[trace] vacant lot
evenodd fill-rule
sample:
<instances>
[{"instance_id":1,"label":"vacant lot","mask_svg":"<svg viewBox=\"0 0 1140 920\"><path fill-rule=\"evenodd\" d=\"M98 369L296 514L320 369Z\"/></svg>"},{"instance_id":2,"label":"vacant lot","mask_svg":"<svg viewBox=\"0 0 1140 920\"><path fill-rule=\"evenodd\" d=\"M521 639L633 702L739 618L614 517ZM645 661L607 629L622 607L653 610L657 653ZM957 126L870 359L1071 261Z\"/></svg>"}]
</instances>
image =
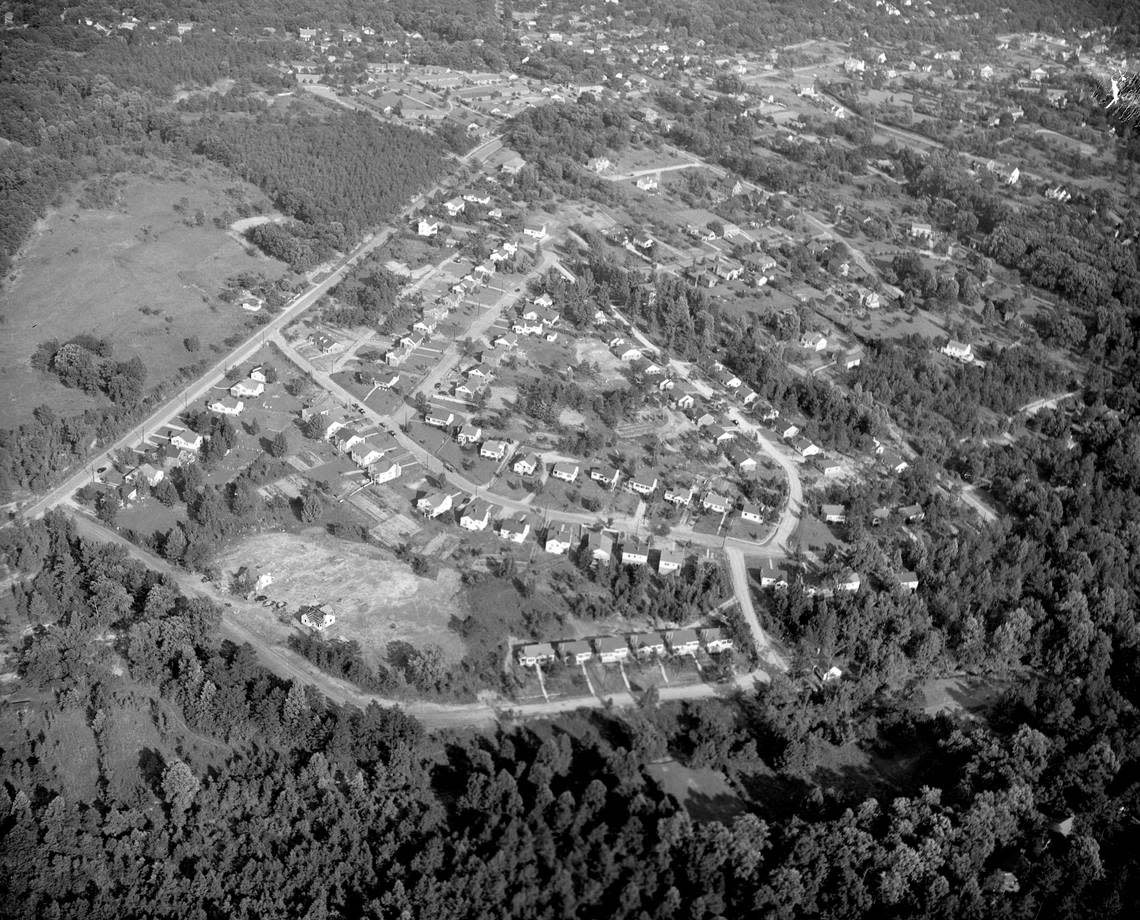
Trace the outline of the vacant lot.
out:
<instances>
[{"instance_id":1,"label":"vacant lot","mask_svg":"<svg viewBox=\"0 0 1140 920\"><path fill-rule=\"evenodd\" d=\"M458 660L465 650L462 641L447 625L453 616L466 616L458 573L444 568L435 580L417 577L410 567L375 547L337 540L316 529L297 534L269 533L248 537L229 549L217 563L227 578L242 567L271 574L274 580L265 593L272 599L285 601L293 622L280 622L277 612L258 607L259 620L246 626L284 645L302 607L324 602L336 617L336 624L326 632L329 638L357 639L367 659L374 663L384 658L388 642L401 640L420 648L435 644L448 660Z\"/></svg>"},{"instance_id":2,"label":"vacant lot","mask_svg":"<svg viewBox=\"0 0 1140 920\"><path fill-rule=\"evenodd\" d=\"M43 220L0 292L0 425L16 424L42 403L71 412L93 404L82 392L63 388L47 375L32 370L28 362L37 345L48 339L65 340L82 331L110 339L119 361L139 355L148 367L147 387L203 356L187 353L182 340L195 334L205 349L245 326L248 316L237 307L220 304L216 297L224 280L242 271L261 272L274 279L284 270L279 262L248 253L238 241L213 225L212 219L236 208L238 200L262 201L257 191L213 170L183 170L176 177L170 168L171 178L137 177L121 181L114 206L85 208L73 197ZM203 226L192 226L198 209L204 217ZM181 214L173 209L184 198Z\"/></svg>"}]
</instances>

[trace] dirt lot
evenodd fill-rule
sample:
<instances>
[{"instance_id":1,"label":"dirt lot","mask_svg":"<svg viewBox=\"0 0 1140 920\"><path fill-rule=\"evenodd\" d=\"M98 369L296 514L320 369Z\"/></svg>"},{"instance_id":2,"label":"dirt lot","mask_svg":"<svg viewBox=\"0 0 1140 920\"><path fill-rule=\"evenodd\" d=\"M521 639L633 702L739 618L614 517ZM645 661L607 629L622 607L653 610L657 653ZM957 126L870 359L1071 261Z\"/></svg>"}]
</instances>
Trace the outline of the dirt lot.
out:
<instances>
[{"instance_id":1,"label":"dirt lot","mask_svg":"<svg viewBox=\"0 0 1140 920\"><path fill-rule=\"evenodd\" d=\"M314 528L299 534L267 533L250 537L230 548L217 562L227 577L243 566L272 574L274 580L266 592L272 600L284 600L294 617L301 607L323 601L337 618L327 637L358 640L367 659L375 663L384 657L387 643L398 639L419 647L436 644L448 660L458 660L464 653L463 641L447 626L452 616L466 616L458 572L443 568L435 580L418 577L404 564L378 548L340 541ZM283 644L295 625L279 623L276 612L258 607L259 621L245 625Z\"/></svg>"},{"instance_id":2,"label":"dirt lot","mask_svg":"<svg viewBox=\"0 0 1140 920\"><path fill-rule=\"evenodd\" d=\"M0 392L0 426L20 422L40 403L74 412L93 404L91 399L30 368L29 360L38 343L54 338L64 340L82 331L111 339L120 361L138 354L148 366L148 386L202 356L186 352L183 338L198 335L204 350L245 326L248 316L235 306L219 305L215 299L224 279L244 270L278 277L284 268L279 262L248 253L237 240L213 226L212 218L235 205L227 189L252 201L262 198L257 190L208 170L187 170L176 176L171 168L169 178L137 177L124 180L114 207L84 209L73 196L43 220L0 290ZM204 226L187 226L197 208L206 216ZM183 215L172 207L185 197L189 206Z\"/></svg>"}]
</instances>

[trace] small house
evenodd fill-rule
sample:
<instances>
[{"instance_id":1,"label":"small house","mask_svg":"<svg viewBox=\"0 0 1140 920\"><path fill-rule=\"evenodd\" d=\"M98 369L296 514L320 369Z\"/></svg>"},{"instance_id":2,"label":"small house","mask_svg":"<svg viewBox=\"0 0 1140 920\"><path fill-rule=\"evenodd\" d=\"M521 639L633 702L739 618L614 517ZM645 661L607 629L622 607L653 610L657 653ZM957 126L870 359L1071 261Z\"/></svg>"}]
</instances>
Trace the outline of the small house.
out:
<instances>
[{"instance_id":1,"label":"small house","mask_svg":"<svg viewBox=\"0 0 1140 920\"><path fill-rule=\"evenodd\" d=\"M451 493L433 493L421 497L417 502L417 510L426 517L435 518L453 509L454 499Z\"/></svg>"},{"instance_id":2,"label":"small house","mask_svg":"<svg viewBox=\"0 0 1140 920\"><path fill-rule=\"evenodd\" d=\"M905 506L899 508L899 513L903 518L906 523L914 523L924 520L925 514L919 503Z\"/></svg>"},{"instance_id":3,"label":"small house","mask_svg":"<svg viewBox=\"0 0 1140 920\"><path fill-rule=\"evenodd\" d=\"M763 509L759 504L753 503L744 503L741 509L741 516L742 520L754 523L763 523Z\"/></svg>"},{"instance_id":4,"label":"small house","mask_svg":"<svg viewBox=\"0 0 1140 920\"><path fill-rule=\"evenodd\" d=\"M546 642L521 645L516 649L516 660L520 666L529 667L550 663L556 660L557 656L553 644Z\"/></svg>"},{"instance_id":5,"label":"small house","mask_svg":"<svg viewBox=\"0 0 1140 920\"><path fill-rule=\"evenodd\" d=\"M587 534L585 546L585 552L589 554L591 561L596 564L601 563L608 564L612 558L614 541L610 534L599 531L593 531Z\"/></svg>"},{"instance_id":6,"label":"small house","mask_svg":"<svg viewBox=\"0 0 1140 920\"><path fill-rule=\"evenodd\" d=\"M620 478L620 471L615 468L602 468L592 470L590 474L591 479L606 488L611 490L615 488Z\"/></svg>"},{"instance_id":7,"label":"small house","mask_svg":"<svg viewBox=\"0 0 1140 920\"><path fill-rule=\"evenodd\" d=\"M512 471L518 475L529 476L534 475L539 465L539 459L536 454L531 453L516 459L512 466Z\"/></svg>"},{"instance_id":8,"label":"small house","mask_svg":"<svg viewBox=\"0 0 1140 920\"><path fill-rule=\"evenodd\" d=\"M918 590L919 582L917 575L911 571L903 571L898 574L897 579L897 583L900 589L912 593Z\"/></svg>"},{"instance_id":9,"label":"small house","mask_svg":"<svg viewBox=\"0 0 1140 920\"><path fill-rule=\"evenodd\" d=\"M551 470L551 476L555 478L569 483L573 483L577 480L580 470L579 464L572 461L558 461L553 466Z\"/></svg>"},{"instance_id":10,"label":"small house","mask_svg":"<svg viewBox=\"0 0 1140 920\"><path fill-rule=\"evenodd\" d=\"M564 555L580 542L580 534L577 526L562 521L549 527L547 531L544 548L547 553L558 555Z\"/></svg>"},{"instance_id":11,"label":"small house","mask_svg":"<svg viewBox=\"0 0 1140 920\"><path fill-rule=\"evenodd\" d=\"M847 511L846 506L838 504L824 504L821 508L821 514L825 522L830 523L846 523L847 519Z\"/></svg>"},{"instance_id":12,"label":"small house","mask_svg":"<svg viewBox=\"0 0 1140 920\"><path fill-rule=\"evenodd\" d=\"M370 478L373 483L380 484L398 479L402 474L402 466L397 462L392 460L384 461L383 460L370 466L368 471Z\"/></svg>"},{"instance_id":13,"label":"small house","mask_svg":"<svg viewBox=\"0 0 1140 920\"><path fill-rule=\"evenodd\" d=\"M519 544L525 541L531 530L530 520L525 515L519 518L507 518L502 520L499 525L498 534L503 539Z\"/></svg>"},{"instance_id":14,"label":"small house","mask_svg":"<svg viewBox=\"0 0 1140 920\"><path fill-rule=\"evenodd\" d=\"M240 414L244 408L244 403L239 399L217 399L208 403L207 408L211 411L223 415L232 417Z\"/></svg>"},{"instance_id":15,"label":"small house","mask_svg":"<svg viewBox=\"0 0 1140 920\"><path fill-rule=\"evenodd\" d=\"M482 499L473 499L465 508L460 519L460 526L470 531L482 531L486 529L490 521L491 505Z\"/></svg>"},{"instance_id":16,"label":"small house","mask_svg":"<svg viewBox=\"0 0 1140 920\"><path fill-rule=\"evenodd\" d=\"M721 628L717 627L709 627L700 630L700 636L706 650L711 654L715 654L724 652L733 648L733 640L725 634Z\"/></svg>"},{"instance_id":17,"label":"small house","mask_svg":"<svg viewBox=\"0 0 1140 920\"><path fill-rule=\"evenodd\" d=\"M651 495L656 490L658 482L656 477L651 478L645 477L631 477L627 486L629 490L637 494L645 496Z\"/></svg>"},{"instance_id":18,"label":"small house","mask_svg":"<svg viewBox=\"0 0 1140 920\"><path fill-rule=\"evenodd\" d=\"M722 514L727 513L732 506L730 500L716 493L708 492L702 499L702 506L704 510Z\"/></svg>"},{"instance_id":19,"label":"small house","mask_svg":"<svg viewBox=\"0 0 1140 920\"><path fill-rule=\"evenodd\" d=\"M623 542L620 553L622 565L632 565L639 566L648 564L649 547L643 542L636 539L632 539Z\"/></svg>"},{"instance_id":20,"label":"small house","mask_svg":"<svg viewBox=\"0 0 1140 920\"><path fill-rule=\"evenodd\" d=\"M264 391L265 387L264 383L252 380L241 380L234 384L229 389L230 395L237 398L253 398L261 396Z\"/></svg>"},{"instance_id":21,"label":"small house","mask_svg":"<svg viewBox=\"0 0 1140 920\"><path fill-rule=\"evenodd\" d=\"M683 566L686 558L683 553L675 550L659 550L657 564L657 574L666 575L672 574L680 570Z\"/></svg>"},{"instance_id":22,"label":"small house","mask_svg":"<svg viewBox=\"0 0 1140 920\"><path fill-rule=\"evenodd\" d=\"M591 660L594 654L591 644L584 640L573 640L560 642L558 649L561 657L567 664L582 665Z\"/></svg>"},{"instance_id":23,"label":"small house","mask_svg":"<svg viewBox=\"0 0 1140 920\"><path fill-rule=\"evenodd\" d=\"M451 427L454 421L454 414L448 410L434 407L428 409L425 415L425 423L430 426L446 429Z\"/></svg>"},{"instance_id":24,"label":"small house","mask_svg":"<svg viewBox=\"0 0 1140 920\"><path fill-rule=\"evenodd\" d=\"M181 450L198 451L201 447L203 443L203 436L200 434L189 429L184 429L171 436L170 441L171 445Z\"/></svg>"},{"instance_id":25,"label":"small house","mask_svg":"<svg viewBox=\"0 0 1140 920\"><path fill-rule=\"evenodd\" d=\"M628 638L629 643L638 659L645 659L654 656L663 657L666 653L666 645L661 635L655 632L631 634Z\"/></svg>"},{"instance_id":26,"label":"small house","mask_svg":"<svg viewBox=\"0 0 1140 920\"><path fill-rule=\"evenodd\" d=\"M668 502L680 507L688 507L693 499L693 490L690 488L676 488L665 490L663 498Z\"/></svg>"},{"instance_id":27,"label":"small house","mask_svg":"<svg viewBox=\"0 0 1140 920\"><path fill-rule=\"evenodd\" d=\"M483 442L480 448L480 456L485 459L500 461L506 457L509 446L508 442L501 440L488 440Z\"/></svg>"},{"instance_id":28,"label":"small house","mask_svg":"<svg viewBox=\"0 0 1140 920\"><path fill-rule=\"evenodd\" d=\"M699 637L695 629L689 628L672 630L668 635L669 647L673 655L694 655L698 652L700 645Z\"/></svg>"},{"instance_id":29,"label":"small house","mask_svg":"<svg viewBox=\"0 0 1140 920\"><path fill-rule=\"evenodd\" d=\"M472 447L478 443L482 438L483 433L481 427L468 422L460 428L456 436L456 440L461 447Z\"/></svg>"},{"instance_id":30,"label":"small house","mask_svg":"<svg viewBox=\"0 0 1140 920\"><path fill-rule=\"evenodd\" d=\"M602 663L616 663L626 660L629 656L630 650L627 642L623 637L603 636L594 639L595 650Z\"/></svg>"}]
</instances>

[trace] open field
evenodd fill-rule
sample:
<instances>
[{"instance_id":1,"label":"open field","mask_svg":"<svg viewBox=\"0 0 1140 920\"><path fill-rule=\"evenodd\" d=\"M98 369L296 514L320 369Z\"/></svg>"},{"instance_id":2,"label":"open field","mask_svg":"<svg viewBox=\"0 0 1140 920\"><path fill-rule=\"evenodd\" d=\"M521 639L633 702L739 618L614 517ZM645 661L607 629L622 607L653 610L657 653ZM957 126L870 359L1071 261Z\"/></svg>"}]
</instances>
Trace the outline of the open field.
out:
<instances>
[{"instance_id":1,"label":"open field","mask_svg":"<svg viewBox=\"0 0 1140 920\"><path fill-rule=\"evenodd\" d=\"M270 572L274 580L265 593L273 600L284 600L294 621L300 607L323 602L336 617L336 624L326 632L328 637L358 640L366 659L374 663L385 657L387 643L401 639L417 647L436 645L448 660L458 660L464 652L463 642L448 626L451 617L465 615L458 572L443 568L435 581L413 575L409 566L374 547L341 541L314 529L297 534L267 533L247 538L229 548L217 564L229 577L244 565L257 572ZM283 645L296 625L279 622L279 613L259 607L259 618L243 625Z\"/></svg>"},{"instance_id":2,"label":"open field","mask_svg":"<svg viewBox=\"0 0 1140 920\"><path fill-rule=\"evenodd\" d=\"M211 221L244 200L264 200L256 190L209 169L170 171L169 177L132 177L120 181L114 206L86 208L74 196L40 222L39 232L30 240L0 291L0 386L0 426L18 423L40 404L75 412L94 403L80 391L65 389L52 378L31 369L29 361L38 344L50 339L65 340L83 331L111 340L118 361L137 355L147 364L147 387L200 359L207 348L246 326L248 314L216 300L223 280L240 272L259 272L276 279L283 271L281 263L250 252L223 229L216 229ZM191 355L182 344L185 336L197 335L204 351ZM192 227L198 209L204 214L204 225ZM187 206L181 215L172 208L185 197Z\"/></svg>"},{"instance_id":3,"label":"open field","mask_svg":"<svg viewBox=\"0 0 1140 920\"><path fill-rule=\"evenodd\" d=\"M723 773L711 768L691 768L674 761L650 764L645 771L656 781L664 792L676 799L695 822L718 821L730 823L733 818L744 811L744 804Z\"/></svg>"}]
</instances>

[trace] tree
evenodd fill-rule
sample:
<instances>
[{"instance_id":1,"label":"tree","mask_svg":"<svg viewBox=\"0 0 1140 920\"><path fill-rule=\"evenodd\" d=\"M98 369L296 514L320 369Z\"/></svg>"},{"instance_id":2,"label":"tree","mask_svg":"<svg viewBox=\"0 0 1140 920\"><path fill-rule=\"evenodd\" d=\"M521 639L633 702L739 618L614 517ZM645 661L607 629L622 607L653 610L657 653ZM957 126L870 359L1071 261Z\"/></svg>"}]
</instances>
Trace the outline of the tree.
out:
<instances>
[{"instance_id":1,"label":"tree","mask_svg":"<svg viewBox=\"0 0 1140 920\"><path fill-rule=\"evenodd\" d=\"M185 811L189 808L198 792L200 785L199 781L187 764L179 759L174 759L165 768L162 779L162 787L164 799L170 807L172 815L179 821Z\"/></svg>"},{"instance_id":2,"label":"tree","mask_svg":"<svg viewBox=\"0 0 1140 920\"><path fill-rule=\"evenodd\" d=\"M195 353L200 350L201 344L199 338L195 335L184 337L183 344L187 352L191 353Z\"/></svg>"},{"instance_id":3,"label":"tree","mask_svg":"<svg viewBox=\"0 0 1140 920\"><path fill-rule=\"evenodd\" d=\"M298 499L298 515L301 521L306 524L315 522L322 515L324 508L324 503L318 491L311 486L303 490Z\"/></svg>"},{"instance_id":4,"label":"tree","mask_svg":"<svg viewBox=\"0 0 1140 920\"><path fill-rule=\"evenodd\" d=\"M282 458L288 455L290 447L287 432L283 429L277 433L269 443L269 451L270 455L276 458Z\"/></svg>"}]
</instances>

